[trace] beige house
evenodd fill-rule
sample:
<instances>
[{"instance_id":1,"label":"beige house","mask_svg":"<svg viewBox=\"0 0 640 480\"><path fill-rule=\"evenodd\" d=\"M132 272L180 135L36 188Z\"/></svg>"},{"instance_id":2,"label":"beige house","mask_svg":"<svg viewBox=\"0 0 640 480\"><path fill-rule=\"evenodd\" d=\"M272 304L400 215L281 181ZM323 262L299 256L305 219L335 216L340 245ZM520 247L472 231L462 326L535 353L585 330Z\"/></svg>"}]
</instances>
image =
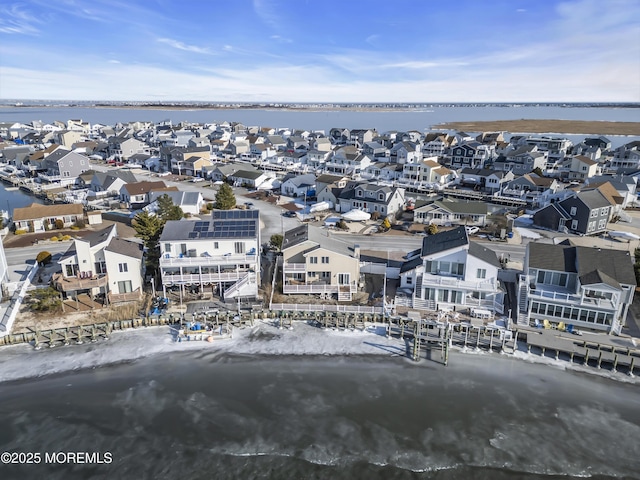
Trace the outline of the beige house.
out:
<instances>
[{"instance_id":1,"label":"beige house","mask_svg":"<svg viewBox=\"0 0 640 480\"><path fill-rule=\"evenodd\" d=\"M339 301L351 301L353 293L357 291L360 280L360 254L358 246L352 249L342 242L337 241L327 236L328 232L313 228L305 224L290 230L285 233L282 246L283 276L283 294L319 294L325 297L336 295Z\"/></svg>"},{"instance_id":2,"label":"beige house","mask_svg":"<svg viewBox=\"0 0 640 480\"><path fill-rule=\"evenodd\" d=\"M84 212L82 204L68 204L42 205L34 203L27 207L15 208L13 214L13 220L17 231L21 230L29 232L42 232L55 229L56 220L61 220L65 228L73 225L79 220L84 220Z\"/></svg>"}]
</instances>

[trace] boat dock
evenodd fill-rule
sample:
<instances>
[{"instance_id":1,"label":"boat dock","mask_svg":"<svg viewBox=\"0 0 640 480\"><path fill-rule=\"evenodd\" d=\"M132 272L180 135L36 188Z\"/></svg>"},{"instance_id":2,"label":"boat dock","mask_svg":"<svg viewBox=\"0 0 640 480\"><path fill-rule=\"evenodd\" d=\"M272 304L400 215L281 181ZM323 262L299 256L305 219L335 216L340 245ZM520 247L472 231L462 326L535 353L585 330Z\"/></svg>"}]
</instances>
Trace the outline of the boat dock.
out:
<instances>
[{"instance_id":1,"label":"boat dock","mask_svg":"<svg viewBox=\"0 0 640 480\"><path fill-rule=\"evenodd\" d=\"M525 342L528 354L538 353L545 358L549 352L555 360L565 359L572 363L576 362L598 368L606 367L614 371L622 370L632 376L640 367L640 349L629 339L622 337L609 337L601 335L584 333L580 336L554 330L519 327L515 334L516 342Z\"/></svg>"}]
</instances>

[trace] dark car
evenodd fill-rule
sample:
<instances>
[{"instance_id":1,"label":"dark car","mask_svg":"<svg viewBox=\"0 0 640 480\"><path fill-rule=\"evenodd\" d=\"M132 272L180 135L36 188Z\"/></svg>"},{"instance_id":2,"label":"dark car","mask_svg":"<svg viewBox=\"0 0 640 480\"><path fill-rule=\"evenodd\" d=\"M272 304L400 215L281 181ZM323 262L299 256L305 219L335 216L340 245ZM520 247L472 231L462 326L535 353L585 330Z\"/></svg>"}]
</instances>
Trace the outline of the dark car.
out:
<instances>
[{"instance_id":1,"label":"dark car","mask_svg":"<svg viewBox=\"0 0 640 480\"><path fill-rule=\"evenodd\" d=\"M296 215L296 213L292 211L287 211L282 214L286 217L295 217Z\"/></svg>"},{"instance_id":2,"label":"dark car","mask_svg":"<svg viewBox=\"0 0 640 480\"><path fill-rule=\"evenodd\" d=\"M245 202L244 204L247 208L251 208L255 205L251 202Z\"/></svg>"}]
</instances>

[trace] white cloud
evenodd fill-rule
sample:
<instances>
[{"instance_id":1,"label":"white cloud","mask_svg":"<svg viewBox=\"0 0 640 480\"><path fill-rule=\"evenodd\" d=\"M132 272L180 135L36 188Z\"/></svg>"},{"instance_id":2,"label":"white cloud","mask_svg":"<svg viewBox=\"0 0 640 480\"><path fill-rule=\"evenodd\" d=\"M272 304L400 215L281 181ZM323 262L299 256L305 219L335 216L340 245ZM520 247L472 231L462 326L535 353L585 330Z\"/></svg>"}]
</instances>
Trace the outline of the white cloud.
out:
<instances>
[{"instance_id":1,"label":"white cloud","mask_svg":"<svg viewBox=\"0 0 640 480\"><path fill-rule=\"evenodd\" d=\"M14 4L0 8L0 33L14 34L37 35L39 32L37 25L41 25L42 21L29 12L25 10L21 4Z\"/></svg>"},{"instance_id":2,"label":"white cloud","mask_svg":"<svg viewBox=\"0 0 640 480\"><path fill-rule=\"evenodd\" d=\"M166 44L176 49L196 53L209 55L213 55L215 54L205 47L201 47L193 45L188 45L182 42L173 39L165 38L158 38L157 42L161 43Z\"/></svg>"},{"instance_id":3,"label":"white cloud","mask_svg":"<svg viewBox=\"0 0 640 480\"><path fill-rule=\"evenodd\" d=\"M380 35L376 34L371 34L373 35L369 35L365 40L365 42L371 45L375 46L376 42L380 37Z\"/></svg>"},{"instance_id":4,"label":"white cloud","mask_svg":"<svg viewBox=\"0 0 640 480\"><path fill-rule=\"evenodd\" d=\"M280 43L292 43L293 41L292 39L283 37L279 35L271 35L270 38Z\"/></svg>"}]
</instances>

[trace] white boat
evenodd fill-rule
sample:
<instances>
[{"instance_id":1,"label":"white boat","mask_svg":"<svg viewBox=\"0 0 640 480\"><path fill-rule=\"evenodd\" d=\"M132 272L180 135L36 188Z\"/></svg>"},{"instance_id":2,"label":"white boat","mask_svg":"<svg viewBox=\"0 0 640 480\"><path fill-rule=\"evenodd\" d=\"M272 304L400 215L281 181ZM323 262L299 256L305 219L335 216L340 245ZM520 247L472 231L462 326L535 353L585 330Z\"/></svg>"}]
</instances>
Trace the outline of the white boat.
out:
<instances>
[{"instance_id":1,"label":"white boat","mask_svg":"<svg viewBox=\"0 0 640 480\"><path fill-rule=\"evenodd\" d=\"M369 220L371 216L370 214L361 210L357 209L353 209L348 212L342 214L342 218L349 221L362 221Z\"/></svg>"},{"instance_id":2,"label":"white boat","mask_svg":"<svg viewBox=\"0 0 640 480\"><path fill-rule=\"evenodd\" d=\"M620 231L610 231L608 233L611 238L630 241L633 240L640 240L640 236L637 235L630 232Z\"/></svg>"}]
</instances>

